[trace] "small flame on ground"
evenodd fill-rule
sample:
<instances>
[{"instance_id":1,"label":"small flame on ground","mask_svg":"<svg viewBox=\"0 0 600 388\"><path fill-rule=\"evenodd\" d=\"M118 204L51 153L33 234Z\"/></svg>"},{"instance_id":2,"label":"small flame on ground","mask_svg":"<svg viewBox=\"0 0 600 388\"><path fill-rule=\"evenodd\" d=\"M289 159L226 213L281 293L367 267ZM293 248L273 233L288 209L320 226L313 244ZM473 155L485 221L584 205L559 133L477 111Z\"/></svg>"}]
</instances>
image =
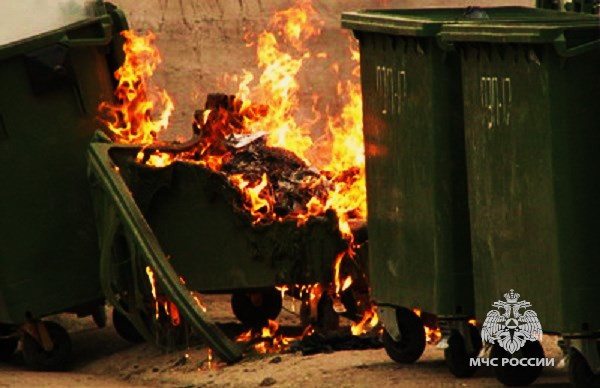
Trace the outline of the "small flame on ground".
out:
<instances>
[{"instance_id":1,"label":"small flame on ground","mask_svg":"<svg viewBox=\"0 0 600 388\"><path fill-rule=\"evenodd\" d=\"M424 325L424 326L426 341L429 344L436 344L441 340L442 336L441 329L438 327L430 327L426 325ZM422 310L417 308L413 308L413 312L418 316L421 317L422 313Z\"/></svg>"},{"instance_id":2,"label":"small flame on ground","mask_svg":"<svg viewBox=\"0 0 600 388\"><path fill-rule=\"evenodd\" d=\"M287 349L293 340L300 339L296 337L286 337L278 333L279 325L275 320L268 320L268 325L258 330L251 329L239 335L236 339L237 342L253 342L253 349L257 352L262 354L270 352L280 352Z\"/></svg>"},{"instance_id":3,"label":"small flame on ground","mask_svg":"<svg viewBox=\"0 0 600 388\"><path fill-rule=\"evenodd\" d=\"M208 369L212 369L212 363L213 357L212 352L212 348L209 347L207 350L207 363Z\"/></svg>"},{"instance_id":4,"label":"small flame on ground","mask_svg":"<svg viewBox=\"0 0 600 388\"><path fill-rule=\"evenodd\" d=\"M376 327L379 322L379 318L375 306L371 305L370 309L365 311L362 318L360 322L355 323L351 326L351 330L352 334L357 336L365 333L375 327Z\"/></svg>"}]
</instances>

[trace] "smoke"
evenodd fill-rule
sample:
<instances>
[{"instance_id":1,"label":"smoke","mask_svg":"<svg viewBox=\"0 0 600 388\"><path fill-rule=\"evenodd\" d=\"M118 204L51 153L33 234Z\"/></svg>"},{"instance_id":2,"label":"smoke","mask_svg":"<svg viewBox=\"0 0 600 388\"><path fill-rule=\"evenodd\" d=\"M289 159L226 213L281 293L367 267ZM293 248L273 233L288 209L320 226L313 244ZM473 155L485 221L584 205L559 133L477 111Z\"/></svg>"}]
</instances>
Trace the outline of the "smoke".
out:
<instances>
[{"instance_id":1,"label":"smoke","mask_svg":"<svg viewBox=\"0 0 600 388\"><path fill-rule=\"evenodd\" d=\"M0 46L18 41L46 32L51 31L84 19L93 15L91 13L93 0L0 0L0 17L3 21L0 25Z\"/></svg>"}]
</instances>

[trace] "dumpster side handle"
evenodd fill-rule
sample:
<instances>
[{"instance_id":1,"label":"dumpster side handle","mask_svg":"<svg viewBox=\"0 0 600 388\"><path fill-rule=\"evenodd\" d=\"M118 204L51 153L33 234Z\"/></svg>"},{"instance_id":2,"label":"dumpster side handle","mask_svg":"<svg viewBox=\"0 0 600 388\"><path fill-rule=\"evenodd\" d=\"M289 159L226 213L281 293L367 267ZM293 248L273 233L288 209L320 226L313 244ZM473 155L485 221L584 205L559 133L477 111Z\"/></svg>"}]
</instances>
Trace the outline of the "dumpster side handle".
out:
<instances>
[{"instance_id":1,"label":"dumpster side handle","mask_svg":"<svg viewBox=\"0 0 600 388\"><path fill-rule=\"evenodd\" d=\"M76 37L78 31L77 29L66 33L64 35L59 41L68 47L106 46L113 39L111 19L106 17L101 17L91 26L97 26L98 36L92 37ZM82 33L82 35L89 35L89 33ZM89 25L84 28L89 29Z\"/></svg>"},{"instance_id":2,"label":"dumpster side handle","mask_svg":"<svg viewBox=\"0 0 600 388\"><path fill-rule=\"evenodd\" d=\"M569 48L567 46L567 40L564 34L562 34L554 40L554 46L558 54L563 57L572 57L593 50L600 49L600 39L595 40L588 42Z\"/></svg>"}]
</instances>

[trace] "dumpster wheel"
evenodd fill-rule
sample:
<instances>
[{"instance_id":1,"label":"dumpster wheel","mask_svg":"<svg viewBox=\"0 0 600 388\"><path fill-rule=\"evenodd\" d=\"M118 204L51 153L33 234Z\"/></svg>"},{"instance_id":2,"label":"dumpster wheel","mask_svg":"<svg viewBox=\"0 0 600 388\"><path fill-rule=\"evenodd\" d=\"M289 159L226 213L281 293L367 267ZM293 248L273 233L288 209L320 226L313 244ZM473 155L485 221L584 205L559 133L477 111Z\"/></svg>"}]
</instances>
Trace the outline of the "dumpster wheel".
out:
<instances>
[{"instance_id":1,"label":"dumpster wheel","mask_svg":"<svg viewBox=\"0 0 600 388\"><path fill-rule=\"evenodd\" d=\"M282 297L280 292L274 288L270 288L265 290L255 292L237 291L232 294L231 301L231 307L234 314L238 320L248 327L259 328L268 326L268 320L275 320L279 314L282 308Z\"/></svg>"},{"instance_id":2,"label":"dumpster wheel","mask_svg":"<svg viewBox=\"0 0 600 388\"><path fill-rule=\"evenodd\" d=\"M12 357L16 350L18 345L18 336L9 336L15 332L6 328L5 331L0 323L0 337L4 337L0 339L0 362L9 360Z\"/></svg>"},{"instance_id":3,"label":"dumpster wheel","mask_svg":"<svg viewBox=\"0 0 600 388\"><path fill-rule=\"evenodd\" d=\"M522 366L504 365L500 364L494 367L494 371L497 379L506 386L524 386L533 383L541 374L543 366ZM539 341L527 341L524 346L513 354L510 353L495 343L491 348L490 358L496 358L499 360L506 358L511 359L532 358L539 359L545 357L543 348Z\"/></svg>"},{"instance_id":4,"label":"dumpster wheel","mask_svg":"<svg viewBox=\"0 0 600 388\"><path fill-rule=\"evenodd\" d=\"M568 371L570 384L576 388L593 387L600 387L600 374L594 374L584 356L580 352L575 349L571 349L568 361Z\"/></svg>"},{"instance_id":5,"label":"dumpster wheel","mask_svg":"<svg viewBox=\"0 0 600 388\"><path fill-rule=\"evenodd\" d=\"M18 344L18 338L4 338L0 340L0 361L6 361L10 359L15 352L17 348Z\"/></svg>"},{"instance_id":6,"label":"dumpster wheel","mask_svg":"<svg viewBox=\"0 0 600 388\"><path fill-rule=\"evenodd\" d=\"M412 311L406 308L398 307L396 313L397 324L401 337L397 342L385 329L382 338L385 350L389 357L396 362L401 364L412 363L419 359L425 349L426 343L425 331L423 321Z\"/></svg>"},{"instance_id":7,"label":"dumpster wheel","mask_svg":"<svg viewBox=\"0 0 600 388\"><path fill-rule=\"evenodd\" d=\"M184 318L174 326L170 318L165 312L163 302L167 302L168 298L159 303L153 295L152 285L148 276L148 269L137 255L136 249L131 240L122 229L117 228L110 242L109 256L111 260L103 261L115 266L112 273L115 279L121 279L121 282L113 287L106 287L111 293L104 291L113 307L113 325L119 336L132 343L151 342L164 349L169 350L180 348L188 344L188 328Z\"/></svg>"},{"instance_id":8,"label":"dumpster wheel","mask_svg":"<svg viewBox=\"0 0 600 388\"><path fill-rule=\"evenodd\" d=\"M43 324L52 343L51 350L47 351L39 341L26 331L23 335L22 342L22 352L26 364L35 370L54 371L65 370L71 355L71 341L68 332L60 325L51 321L46 321L42 323Z\"/></svg>"},{"instance_id":9,"label":"dumpster wheel","mask_svg":"<svg viewBox=\"0 0 600 388\"><path fill-rule=\"evenodd\" d=\"M472 325L468 325L468 329L474 349L471 353L467 352L463 336L456 330L453 329L448 339L448 346L444 351L444 357L449 370L455 376L461 378L470 377L479 369L475 366L470 366L470 358L476 358L480 351L482 346L481 337L476 327Z\"/></svg>"},{"instance_id":10,"label":"dumpster wheel","mask_svg":"<svg viewBox=\"0 0 600 388\"><path fill-rule=\"evenodd\" d=\"M125 315L116 308L114 308L112 314L112 319L113 325L116 331L120 337L132 343L141 343L145 341L144 337L142 335Z\"/></svg>"}]
</instances>

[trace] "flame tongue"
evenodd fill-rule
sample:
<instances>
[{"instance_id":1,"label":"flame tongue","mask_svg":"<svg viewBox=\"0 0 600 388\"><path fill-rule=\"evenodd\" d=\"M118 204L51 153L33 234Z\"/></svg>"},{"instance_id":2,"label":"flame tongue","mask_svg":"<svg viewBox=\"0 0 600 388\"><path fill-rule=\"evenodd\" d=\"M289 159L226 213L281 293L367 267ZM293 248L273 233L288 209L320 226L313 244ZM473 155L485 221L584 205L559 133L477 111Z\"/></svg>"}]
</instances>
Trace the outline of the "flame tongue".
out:
<instances>
[{"instance_id":1,"label":"flame tongue","mask_svg":"<svg viewBox=\"0 0 600 388\"><path fill-rule=\"evenodd\" d=\"M124 143L149 144L155 141L160 131L167 128L170 116L174 108L173 102L166 91L151 87L148 82L161 60L159 53L153 42L155 38L154 34L150 32L143 36L137 36L132 30L126 30L121 33L126 39L123 48L125 55L125 60L123 64L114 74L119 83L115 91L117 103L113 104L105 102L100 105L101 120L113 134L117 141ZM156 119L152 117L152 112L161 112Z\"/></svg>"}]
</instances>

